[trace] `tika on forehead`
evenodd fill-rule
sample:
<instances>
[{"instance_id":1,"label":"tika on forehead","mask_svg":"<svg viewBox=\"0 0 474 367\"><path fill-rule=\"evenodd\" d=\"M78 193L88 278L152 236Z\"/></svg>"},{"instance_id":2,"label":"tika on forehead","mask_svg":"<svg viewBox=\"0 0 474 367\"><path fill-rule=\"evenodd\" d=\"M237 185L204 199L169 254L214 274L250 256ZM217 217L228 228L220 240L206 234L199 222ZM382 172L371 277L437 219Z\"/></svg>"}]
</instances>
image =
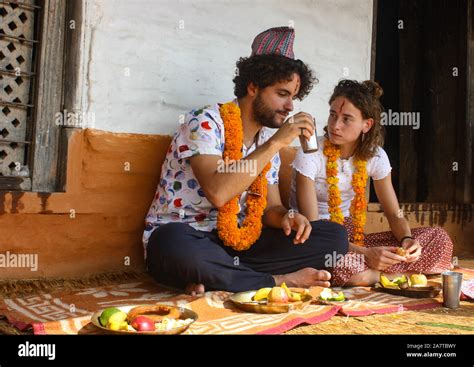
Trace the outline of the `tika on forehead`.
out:
<instances>
[{"instance_id":1,"label":"tika on forehead","mask_svg":"<svg viewBox=\"0 0 474 367\"><path fill-rule=\"evenodd\" d=\"M339 109L339 113L342 113L342 109L345 103L345 99L343 99Z\"/></svg>"},{"instance_id":2,"label":"tika on forehead","mask_svg":"<svg viewBox=\"0 0 474 367\"><path fill-rule=\"evenodd\" d=\"M336 101L335 99L331 105L332 106L334 106L330 109L340 114L341 113L346 101L345 98L337 98Z\"/></svg>"}]
</instances>

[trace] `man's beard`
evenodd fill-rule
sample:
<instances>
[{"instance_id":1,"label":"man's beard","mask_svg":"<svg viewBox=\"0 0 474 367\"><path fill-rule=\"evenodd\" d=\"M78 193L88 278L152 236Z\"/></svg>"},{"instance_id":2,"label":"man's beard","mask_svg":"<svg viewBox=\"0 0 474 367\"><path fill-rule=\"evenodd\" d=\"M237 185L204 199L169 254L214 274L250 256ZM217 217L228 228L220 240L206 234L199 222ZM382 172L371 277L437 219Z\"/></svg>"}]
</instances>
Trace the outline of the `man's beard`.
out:
<instances>
[{"instance_id":1,"label":"man's beard","mask_svg":"<svg viewBox=\"0 0 474 367\"><path fill-rule=\"evenodd\" d=\"M274 129L276 128L280 128L282 124L276 121L276 116L278 111L274 111L269 108L264 102L259 94L258 94L252 104L253 110L253 118L258 122L264 126L270 128Z\"/></svg>"}]
</instances>

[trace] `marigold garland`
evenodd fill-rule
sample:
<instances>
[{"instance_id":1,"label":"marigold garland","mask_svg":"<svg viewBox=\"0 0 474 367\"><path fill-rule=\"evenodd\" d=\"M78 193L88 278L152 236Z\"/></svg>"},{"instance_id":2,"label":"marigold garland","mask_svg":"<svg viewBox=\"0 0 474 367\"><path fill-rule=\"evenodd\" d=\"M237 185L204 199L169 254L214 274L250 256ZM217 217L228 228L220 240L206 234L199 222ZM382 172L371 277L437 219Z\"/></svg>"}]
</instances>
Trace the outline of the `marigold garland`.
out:
<instances>
[{"instance_id":1,"label":"marigold garland","mask_svg":"<svg viewBox=\"0 0 474 367\"><path fill-rule=\"evenodd\" d=\"M366 165L367 161L355 159L354 164L356 169L352 177L352 185L355 195L351 203L350 209L350 213L354 227L354 231L352 240L356 245L364 246L364 235L363 231L366 221L366 213L367 203L365 195L366 183L368 178L367 174ZM323 153L327 156L326 170L328 189L328 204L331 221L338 223L342 225L344 221L344 217L340 207L341 203L340 191L338 186L339 180L337 176L338 172L337 160L340 158L340 148L332 144L329 140L325 140Z\"/></svg>"},{"instance_id":2,"label":"marigold garland","mask_svg":"<svg viewBox=\"0 0 474 367\"><path fill-rule=\"evenodd\" d=\"M262 228L262 216L266 206L267 186L266 174L271 167L271 163L268 163L250 186L247 192L246 206L247 206L245 219L240 227L238 222L239 206L239 195L233 198L218 210L217 223L217 227L218 235L225 245L231 247L235 250L240 251L247 250L257 241L260 236ZM243 131L240 108L234 102L230 102L220 106L220 113L224 123L224 129L225 143L223 156L224 160L238 161L242 159Z\"/></svg>"}]
</instances>

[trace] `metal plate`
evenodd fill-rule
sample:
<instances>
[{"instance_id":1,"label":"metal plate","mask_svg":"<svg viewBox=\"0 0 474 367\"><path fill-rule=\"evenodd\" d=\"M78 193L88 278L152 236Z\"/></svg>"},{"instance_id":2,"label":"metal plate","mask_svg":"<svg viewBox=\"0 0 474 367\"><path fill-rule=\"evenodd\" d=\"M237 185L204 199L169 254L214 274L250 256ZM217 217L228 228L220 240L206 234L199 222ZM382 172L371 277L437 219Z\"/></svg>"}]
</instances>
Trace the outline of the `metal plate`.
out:
<instances>
[{"instance_id":1,"label":"metal plate","mask_svg":"<svg viewBox=\"0 0 474 367\"><path fill-rule=\"evenodd\" d=\"M97 327L108 333L119 334L124 334L131 335L129 334L150 335L164 335L179 334L183 332L188 329L190 325L198 319L198 315L193 311L186 308L163 305L167 307L177 309L180 313L179 319L183 320L186 319L193 319L192 323L180 327L165 331L140 331L112 330L105 327L100 324L99 319L104 309L102 309L94 313L91 318L91 322ZM131 309L138 306L151 306L149 305L129 305L125 306L121 306L115 307L128 314Z\"/></svg>"},{"instance_id":2,"label":"metal plate","mask_svg":"<svg viewBox=\"0 0 474 367\"><path fill-rule=\"evenodd\" d=\"M302 301L293 302L285 303L269 303L266 301L259 301L261 302L252 301L252 297L256 294L257 290L252 290L254 291L249 291L237 293L234 294L229 298L236 306L244 311L254 313L274 314L277 313L285 313L289 312L293 310L303 309L310 304L313 299L313 297L308 294L302 295Z\"/></svg>"},{"instance_id":3,"label":"metal plate","mask_svg":"<svg viewBox=\"0 0 474 367\"><path fill-rule=\"evenodd\" d=\"M380 283L378 283L371 289L380 292L388 293L394 295L407 297L412 298L433 298L439 295L442 288L438 283L428 282L427 286L423 287L411 287L404 289L400 289L386 288L382 287Z\"/></svg>"}]
</instances>

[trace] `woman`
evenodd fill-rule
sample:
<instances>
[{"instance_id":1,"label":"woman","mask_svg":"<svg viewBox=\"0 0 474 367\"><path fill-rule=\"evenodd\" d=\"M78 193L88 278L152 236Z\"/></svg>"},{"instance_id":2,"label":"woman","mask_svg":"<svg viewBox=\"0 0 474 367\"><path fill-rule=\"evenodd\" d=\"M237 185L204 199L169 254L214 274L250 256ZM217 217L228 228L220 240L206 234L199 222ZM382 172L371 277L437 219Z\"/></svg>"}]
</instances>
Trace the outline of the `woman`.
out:
<instances>
[{"instance_id":1,"label":"woman","mask_svg":"<svg viewBox=\"0 0 474 367\"><path fill-rule=\"evenodd\" d=\"M411 229L400 208L391 180L391 167L387 155L383 149L383 128L380 121L383 110L379 99L383 92L380 86L372 81L357 82L343 79L335 88L330 100L330 114L324 137L319 139L321 149L314 153L304 154L300 148L293 164L293 176L290 205L312 221L320 219L330 220L345 225L350 239L350 251L333 271L331 285L372 285L378 281L381 273L418 273L433 274L452 268L451 261L453 245L448 235L442 228L432 227ZM365 191L368 177L372 178L376 194L390 225L391 231L364 235L363 231L366 218L367 205Z\"/></svg>"}]
</instances>

